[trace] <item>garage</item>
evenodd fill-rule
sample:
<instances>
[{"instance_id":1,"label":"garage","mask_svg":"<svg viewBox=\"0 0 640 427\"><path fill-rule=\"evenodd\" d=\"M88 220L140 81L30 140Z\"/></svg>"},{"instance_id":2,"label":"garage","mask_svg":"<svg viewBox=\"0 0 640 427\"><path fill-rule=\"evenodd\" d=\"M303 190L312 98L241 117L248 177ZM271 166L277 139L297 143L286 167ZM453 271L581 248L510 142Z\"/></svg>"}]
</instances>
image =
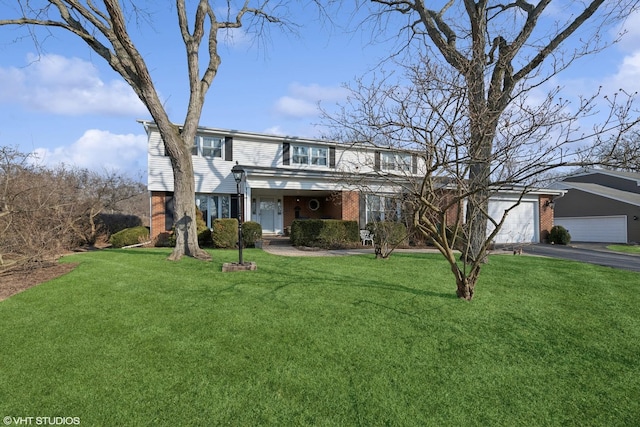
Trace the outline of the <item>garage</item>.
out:
<instances>
[{"instance_id":1,"label":"garage","mask_svg":"<svg viewBox=\"0 0 640 427\"><path fill-rule=\"evenodd\" d=\"M509 211L506 219L501 229L494 239L495 243L501 244L510 243L535 243L539 242L538 200L537 196L523 199L518 206ZM492 198L489 203L489 213L493 219L499 220L507 209L511 208L517 201L517 199L504 199ZM488 234L494 229L493 224L488 224Z\"/></svg>"},{"instance_id":2,"label":"garage","mask_svg":"<svg viewBox=\"0 0 640 427\"><path fill-rule=\"evenodd\" d=\"M627 219L626 215L619 215L615 216L602 216L580 217L564 217L554 218L554 224L563 226L568 230L571 236L571 241L582 242L627 243Z\"/></svg>"}]
</instances>

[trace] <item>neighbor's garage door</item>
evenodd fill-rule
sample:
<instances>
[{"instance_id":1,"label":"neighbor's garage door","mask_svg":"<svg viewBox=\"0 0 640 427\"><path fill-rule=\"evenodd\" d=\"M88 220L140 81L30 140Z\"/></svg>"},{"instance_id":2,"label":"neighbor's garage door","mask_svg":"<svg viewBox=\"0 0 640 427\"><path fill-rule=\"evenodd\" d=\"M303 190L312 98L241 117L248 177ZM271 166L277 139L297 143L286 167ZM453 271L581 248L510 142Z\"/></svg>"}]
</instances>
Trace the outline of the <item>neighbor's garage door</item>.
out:
<instances>
[{"instance_id":1,"label":"neighbor's garage door","mask_svg":"<svg viewBox=\"0 0 640 427\"><path fill-rule=\"evenodd\" d=\"M579 242L596 242L619 243L627 243L627 219L625 215L618 216L575 217L554 218L554 224L563 226L568 230L572 241Z\"/></svg>"},{"instance_id":2,"label":"neighbor's garage door","mask_svg":"<svg viewBox=\"0 0 640 427\"><path fill-rule=\"evenodd\" d=\"M501 229L494 239L495 243L530 243L539 241L537 213L538 209L537 197L533 200L524 200L517 206L509 212L505 221ZM491 199L489 203L489 214L497 221L499 221L505 210L517 203L513 200L495 200ZM488 233L493 230L492 224L488 224Z\"/></svg>"}]
</instances>

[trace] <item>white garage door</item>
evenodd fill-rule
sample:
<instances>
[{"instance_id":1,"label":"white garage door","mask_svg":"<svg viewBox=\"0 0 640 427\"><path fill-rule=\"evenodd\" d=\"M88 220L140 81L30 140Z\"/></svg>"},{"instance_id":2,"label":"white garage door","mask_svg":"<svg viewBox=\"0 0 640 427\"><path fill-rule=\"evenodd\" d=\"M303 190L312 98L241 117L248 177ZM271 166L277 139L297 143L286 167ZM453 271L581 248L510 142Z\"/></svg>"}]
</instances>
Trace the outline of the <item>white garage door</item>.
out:
<instances>
[{"instance_id":1,"label":"white garage door","mask_svg":"<svg viewBox=\"0 0 640 427\"><path fill-rule=\"evenodd\" d=\"M571 236L571 240L577 242L596 242L619 243L627 243L627 219L624 214L619 216L576 217L554 218L554 225L561 225L566 228Z\"/></svg>"},{"instance_id":2,"label":"white garage door","mask_svg":"<svg viewBox=\"0 0 640 427\"><path fill-rule=\"evenodd\" d=\"M533 243L539 241L539 224L537 216L538 208L537 197L536 200L524 200L516 207L509 212L505 221L501 229L494 239L495 243ZM512 200L490 200L489 205L489 214L498 221L501 218L505 211L516 203ZM488 224L488 233L494 229L493 224Z\"/></svg>"}]
</instances>

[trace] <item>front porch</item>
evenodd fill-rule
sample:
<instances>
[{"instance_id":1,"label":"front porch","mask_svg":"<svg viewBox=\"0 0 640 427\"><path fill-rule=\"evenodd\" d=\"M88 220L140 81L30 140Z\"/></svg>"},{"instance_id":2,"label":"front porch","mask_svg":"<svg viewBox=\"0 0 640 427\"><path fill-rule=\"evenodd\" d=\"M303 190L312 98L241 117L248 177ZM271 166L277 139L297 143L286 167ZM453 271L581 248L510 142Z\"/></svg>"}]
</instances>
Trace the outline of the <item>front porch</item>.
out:
<instances>
[{"instance_id":1,"label":"front porch","mask_svg":"<svg viewBox=\"0 0 640 427\"><path fill-rule=\"evenodd\" d=\"M295 219L338 219L359 221L359 197L357 192L351 191L329 191L256 189L252 189L248 204L247 218L261 224L264 236L283 235Z\"/></svg>"}]
</instances>

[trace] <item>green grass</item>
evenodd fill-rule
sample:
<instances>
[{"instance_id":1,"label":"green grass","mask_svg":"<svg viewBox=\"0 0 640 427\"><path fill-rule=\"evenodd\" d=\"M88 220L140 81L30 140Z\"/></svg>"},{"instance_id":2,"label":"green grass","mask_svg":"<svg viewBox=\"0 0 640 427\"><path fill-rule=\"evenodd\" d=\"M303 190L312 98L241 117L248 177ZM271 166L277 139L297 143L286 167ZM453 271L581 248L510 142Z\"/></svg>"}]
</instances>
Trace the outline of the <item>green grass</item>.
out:
<instances>
[{"instance_id":1,"label":"green grass","mask_svg":"<svg viewBox=\"0 0 640 427\"><path fill-rule=\"evenodd\" d=\"M81 263L72 273L0 302L0 416L79 416L82 426L175 425L474 426L560 425L591 426L637 425L640 415L640 274L566 261L530 257L494 256L483 272L473 302L458 301L447 265L438 255L395 254L385 262L369 256L288 258L273 256L258 250L246 250L245 259L259 263L256 272L221 273L221 263L238 260L235 251L213 251L214 262L206 263L188 259L175 263L166 261L167 250L119 250L73 255L63 261Z\"/></svg>"},{"instance_id":2,"label":"green grass","mask_svg":"<svg viewBox=\"0 0 640 427\"><path fill-rule=\"evenodd\" d=\"M618 252L628 253L633 254L640 254L640 245L609 245L608 244L607 249Z\"/></svg>"}]
</instances>

